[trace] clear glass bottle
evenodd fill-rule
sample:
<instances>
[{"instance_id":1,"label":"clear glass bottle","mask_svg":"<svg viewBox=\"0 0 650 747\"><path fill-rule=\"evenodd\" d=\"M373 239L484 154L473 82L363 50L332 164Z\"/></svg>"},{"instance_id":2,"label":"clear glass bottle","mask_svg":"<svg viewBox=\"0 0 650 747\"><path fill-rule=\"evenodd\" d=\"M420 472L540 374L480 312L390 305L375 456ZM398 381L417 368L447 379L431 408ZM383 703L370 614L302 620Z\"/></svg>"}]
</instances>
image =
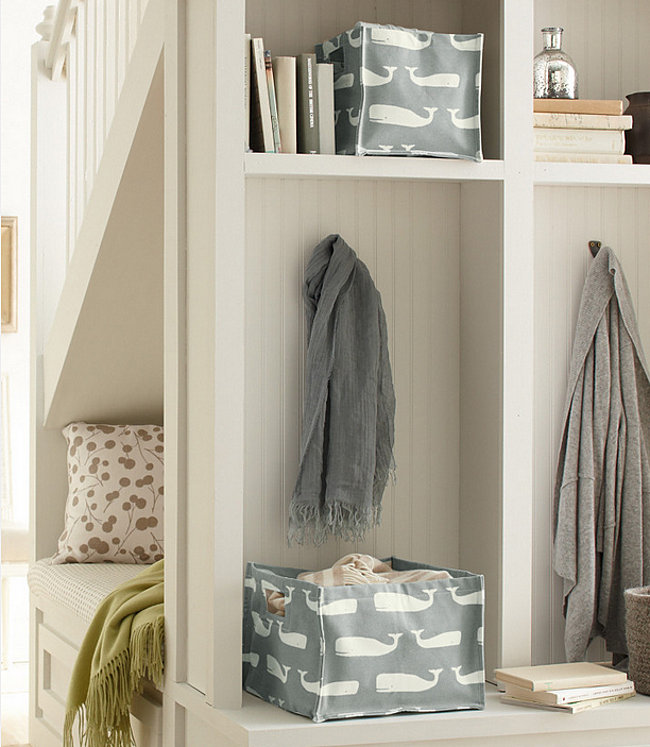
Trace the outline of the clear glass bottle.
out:
<instances>
[{"instance_id":1,"label":"clear glass bottle","mask_svg":"<svg viewBox=\"0 0 650 747\"><path fill-rule=\"evenodd\" d=\"M547 27L542 29L544 48L534 59L533 73L534 81L534 98L551 98L574 99L578 98L578 80L575 65L569 56L561 50L563 27Z\"/></svg>"}]
</instances>

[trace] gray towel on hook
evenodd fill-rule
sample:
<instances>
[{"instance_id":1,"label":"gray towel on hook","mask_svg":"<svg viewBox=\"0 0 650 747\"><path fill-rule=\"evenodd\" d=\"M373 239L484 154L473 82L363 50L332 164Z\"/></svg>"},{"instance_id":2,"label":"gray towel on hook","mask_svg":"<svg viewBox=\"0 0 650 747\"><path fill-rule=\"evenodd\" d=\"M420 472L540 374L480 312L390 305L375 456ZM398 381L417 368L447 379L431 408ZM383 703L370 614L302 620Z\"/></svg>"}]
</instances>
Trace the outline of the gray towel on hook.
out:
<instances>
[{"instance_id":1,"label":"gray towel on hook","mask_svg":"<svg viewBox=\"0 0 650 747\"><path fill-rule=\"evenodd\" d=\"M381 500L393 461L395 399L388 351L386 322L380 296L365 265L339 235L330 235L315 248L305 271L304 295L308 337L307 343L306 382L300 467L290 506L289 542L322 544L330 534L347 540L362 539L367 529L379 523Z\"/></svg>"},{"instance_id":2,"label":"gray towel on hook","mask_svg":"<svg viewBox=\"0 0 650 747\"><path fill-rule=\"evenodd\" d=\"M647 451L650 435L650 382L629 291L620 264L611 249L603 246L593 261L585 281L575 335L563 422L563 435L555 483L555 526L553 568L564 580L565 648L568 661L582 661L591 638L597 635L605 636L608 651L626 653L624 589L650 583L650 468Z\"/></svg>"}]
</instances>

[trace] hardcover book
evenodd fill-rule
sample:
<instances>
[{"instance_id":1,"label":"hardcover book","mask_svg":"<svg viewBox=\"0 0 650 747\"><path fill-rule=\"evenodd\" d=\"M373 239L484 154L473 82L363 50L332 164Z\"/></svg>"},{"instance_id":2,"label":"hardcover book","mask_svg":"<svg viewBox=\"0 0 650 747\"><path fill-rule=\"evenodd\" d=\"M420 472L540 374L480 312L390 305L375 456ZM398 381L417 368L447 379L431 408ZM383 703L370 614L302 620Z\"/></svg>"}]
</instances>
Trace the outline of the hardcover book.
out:
<instances>
[{"instance_id":1,"label":"hardcover book","mask_svg":"<svg viewBox=\"0 0 650 747\"><path fill-rule=\"evenodd\" d=\"M603 665L590 662L565 663L495 669L495 678L501 682L515 684L532 691L544 691L593 686L619 684L627 681L627 674Z\"/></svg>"},{"instance_id":2,"label":"hardcover book","mask_svg":"<svg viewBox=\"0 0 650 747\"><path fill-rule=\"evenodd\" d=\"M333 65L328 63L316 63L316 70L317 97L318 105L319 131L319 153L324 154L336 154L334 115L334 92Z\"/></svg>"},{"instance_id":3,"label":"hardcover book","mask_svg":"<svg viewBox=\"0 0 650 747\"><path fill-rule=\"evenodd\" d=\"M283 153L297 153L297 107L296 84L296 58L291 56L279 56L272 59L273 68L281 143Z\"/></svg>"},{"instance_id":4,"label":"hardcover book","mask_svg":"<svg viewBox=\"0 0 650 747\"><path fill-rule=\"evenodd\" d=\"M301 54L298 59L297 81L298 85L298 153L319 154L320 142L318 112L318 104L315 73L316 61L316 54Z\"/></svg>"},{"instance_id":5,"label":"hardcover book","mask_svg":"<svg viewBox=\"0 0 650 747\"><path fill-rule=\"evenodd\" d=\"M560 711L570 713L575 713L584 711L621 700L627 699L634 696L635 692L631 692L612 696L592 699L579 702L551 705L532 701L524 700L504 695L501 696L501 701L515 705L540 709Z\"/></svg>"},{"instance_id":6,"label":"hardcover book","mask_svg":"<svg viewBox=\"0 0 650 747\"><path fill-rule=\"evenodd\" d=\"M263 38L252 38L251 63L252 73L251 96L251 121L250 140L251 148L257 152L273 153L275 149L273 136L270 107L264 57Z\"/></svg>"},{"instance_id":7,"label":"hardcover book","mask_svg":"<svg viewBox=\"0 0 650 747\"><path fill-rule=\"evenodd\" d=\"M275 153L282 152L280 132L274 79L271 56L271 52L265 49L264 56L266 80L267 84L270 109L274 148Z\"/></svg>"},{"instance_id":8,"label":"hardcover book","mask_svg":"<svg viewBox=\"0 0 650 747\"><path fill-rule=\"evenodd\" d=\"M569 152L552 152L536 151L534 154L535 161L542 162L584 163L619 164L633 164L632 155L622 154L589 153Z\"/></svg>"},{"instance_id":9,"label":"hardcover book","mask_svg":"<svg viewBox=\"0 0 650 747\"><path fill-rule=\"evenodd\" d=\"M569 152L574 151L584 153L604 153L623 154L625 150L625 137L622 130L586 130L559 128L542 128L536 127L533 132L534 144L534 149L546 152Z\"/></svg>"},{"instance_id":10,"label":"hardcover book","mask_svg":"<svg viewBox=\"0 0 650 747\"><path fill-rule=\"evenodd\" d=\"M635 690L634 683L629 680L619 684L546 691L534 691L509 683L505 683L505 695L523 700L553 705L563 704L627 694L634 694Z\"/></svg>"},{"instance_id":11,"label":"hardcover book","mask_svg":"<svg viewBox=\"0 0 650 747\"><path fill-rule=\"evenodd\" d=\"M556 112L548 112L546 113L534 113L533 118L534 127L582 129L625 130L632 129L632 117L628 115L571 114Z\"/></svg>"},{"instance_id":12,"label":"hardcover book","mask_svg":"<svg viewBox=\"0 0 650 747\"><path fill-rule=\"evenodd\" d=\"M617 100L562 99L533 99L533 112L552 112L578 114L588 114L621 115L623 112L623 101Z\"/></svg>"}]
</instances>

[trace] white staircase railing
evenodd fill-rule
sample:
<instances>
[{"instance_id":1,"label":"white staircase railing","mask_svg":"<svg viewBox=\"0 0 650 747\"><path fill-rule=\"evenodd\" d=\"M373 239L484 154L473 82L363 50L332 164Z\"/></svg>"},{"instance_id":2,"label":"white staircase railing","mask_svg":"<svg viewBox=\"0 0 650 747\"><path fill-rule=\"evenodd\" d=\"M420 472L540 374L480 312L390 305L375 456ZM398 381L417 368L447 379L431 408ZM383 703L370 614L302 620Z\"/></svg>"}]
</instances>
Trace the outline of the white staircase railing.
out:
<instances>
[{"instance_id":1,"label":"white staircase railing","mask_svg":"<svg viewBox=\"0 0 650 747\"><path fill-rule=\"evenodd\" d=\"M68 211L67 220L67 257L71 258L99 166L143 17L149 0L60 0L55 8L47 8L40 32L49 43L46 66L54 80L65 79L67 84Z\"/></svg>"}]
</instances>

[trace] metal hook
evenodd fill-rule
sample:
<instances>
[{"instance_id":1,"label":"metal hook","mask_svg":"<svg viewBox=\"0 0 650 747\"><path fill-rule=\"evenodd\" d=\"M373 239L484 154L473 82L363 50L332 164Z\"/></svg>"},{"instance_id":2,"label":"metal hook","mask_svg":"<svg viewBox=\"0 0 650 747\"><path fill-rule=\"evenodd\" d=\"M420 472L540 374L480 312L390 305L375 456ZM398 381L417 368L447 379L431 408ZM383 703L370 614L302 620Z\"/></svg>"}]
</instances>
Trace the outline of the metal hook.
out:
<instances>
[{"instance_id":1,"label":"metal hook","mask_svg":"<svg viewBox=\"0 0 650 747\"><path fill-rule=\"evenodd\" d=\"M595 240L590 240L588 244L589 245L589 249L591 253L594 258L596 257L602 245L601 241Z\"/></svg>"}]
</instances>

